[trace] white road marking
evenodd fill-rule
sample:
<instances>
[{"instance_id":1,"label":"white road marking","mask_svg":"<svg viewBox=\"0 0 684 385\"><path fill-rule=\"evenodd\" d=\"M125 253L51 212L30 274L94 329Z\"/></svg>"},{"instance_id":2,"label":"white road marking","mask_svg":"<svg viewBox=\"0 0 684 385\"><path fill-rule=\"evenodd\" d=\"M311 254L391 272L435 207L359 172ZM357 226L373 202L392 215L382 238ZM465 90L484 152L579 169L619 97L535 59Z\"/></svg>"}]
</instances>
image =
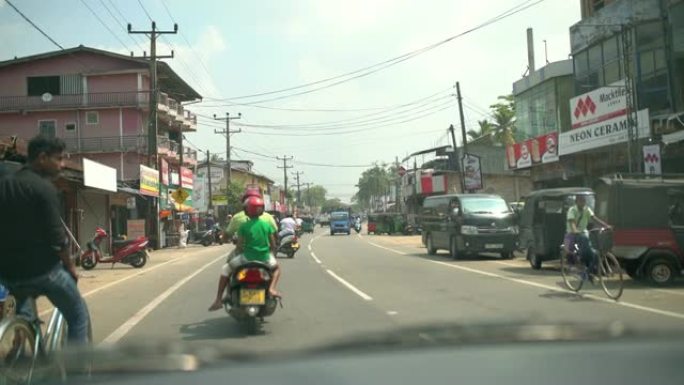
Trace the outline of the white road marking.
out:
<instances>
[{"instance_id":1,"label":"white road marking","mask_svg":"<svg viewBox=\"0 0 684 385\"><path fill-rule=\"evenodd\" d=\"M402 255L405 255L408 254L397 250L380 245L373 242L368 241L368 243L376 247L383 249Z\"/></svg>"},{"instance_id":2,"label":"white road marking","mask_svg":"<svg viewBox=\"0 0 684 385\"><path fill-rule=\"evenodd\" d=\"M310 242L307 247L310 252L312 251L312 249L311 242Z\"/></svg>"},{"instance_id":3,"label":"white road marking","mask_svg":"<svg viewBox=\"0 0 684 385\"><path fill-rule=\"evenodd\" d=\"M310 254L313 259L319 264L322 264L322 261L316 257L315 253L313 252L310 253Z\"/></svg>"},{"instance_id":4,"label":"white road marking","mask_svg":"<svg viewBox=\"0 0 684 385\"><path fill-rule=\"evenodd\" d=\"M521 279L509 277L493 273L444 262L431 260L431 262L449 267L482 275L505 280L525 285L541 288L558 292L573 293L571 291L558 287ZM615 301L611 299L591 294L583 293L579 293L575 294L584 298L588 298L602 302L651 313L679 319L684 319L684 313L663 310L649 307L627 302L619 301Z\"/></svg>"},{"instance_id":5,"label":"white road marking","mask_svg":"<svg viewBox=\"0 0 684 385\"><path fill-rule=\"evenodd\" d=\"M428 335L424 333L418 333L418 336L428 342L432 343L436 342L435 339Z\"/></svg>"},{"instance_id":6,"label":"white road marking","mask_svg":"<svg viewBox=\"0 0 684 385\"><path fill-rule=\"evenodd\" d=\"M397 315L399 313L396 311L387 311L387 314L391 316Z\"/></svg>"},{"instance_id":7,"label":"white road marking","mask_svg":"<svg viewBox=\"0 0 684 385\"><path fill-rule=\"evenodd\" d=\"M494 261L495 263L507 266L514 267L520 267L521 265L516 264L507 262L499 261Z\"/></svg>"},{"instance_id":8,"label":"white road marking","mask_svg":"<svg viewBox=\"0 0 684 385\"><path fill-rule=\"evenodd\" d=\"M183 255L172 259L154 266L150 267L146 269L142 269L138 272L101 286L82 294L82 298L86 298L101 291L135 277L148 273L165 265L180 261L184 259L186 255ZM52 312L55 307L51 306L40 313L39 316L42 317Z\"/></svg>"},{"instance_id":9,"label":"white road marking","mask_svg":"<svg viewBox=\"0 0 684 385\"><path fill-rule=\"evenodd\" d=\"M165 300L186 283L212 265L226 256L222 255L201 267L190 275L179 281L169 288L140 310L108 336L100 343L100 346L105 346L113 344L120 340L123 337L134 327L140 322L151 312Z\"/></svg>"},{"instance_id":10,"label":"white road marking","mask_svg":"<svg viewBox=\"0 0 684 385\"><path fill-rule=\"evenodd\" d=\"M327 273L337 280L353 292L358 295L363 299L367 301L371 301L373 297L371 297L362 291L357 288L347 281L335 274L332 270L326 269Z\"/></svg>"}]
</instances>

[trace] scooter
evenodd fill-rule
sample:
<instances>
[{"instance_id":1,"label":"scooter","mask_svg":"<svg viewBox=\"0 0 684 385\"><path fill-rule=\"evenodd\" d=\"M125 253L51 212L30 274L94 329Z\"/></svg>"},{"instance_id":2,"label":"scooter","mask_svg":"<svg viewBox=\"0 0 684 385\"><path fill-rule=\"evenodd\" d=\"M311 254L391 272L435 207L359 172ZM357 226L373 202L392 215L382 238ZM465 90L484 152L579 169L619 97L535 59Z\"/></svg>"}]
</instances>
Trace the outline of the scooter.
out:
<instances>
[{"instance_id":1,"label":"scooter","mask_svg":"<svg viewBox=\"0 0 684 385\"><path fill-rule=\"evenodd\" d=\"M298 240L298 235L291 233L285 233L281 238L279 235L279 240L277 249L275 254L281 253L285 254L289 258L293 258L296 252L299 250L300 246Z\"/></svg>"},{"instance_id":2,"label":"scooter","mask_svg":"<svg viewBox=\"0 0 684 385\"><path fill-rule=\"evenodd\" d=\"M99 263L112 263L112 268L115 263L121 263L128 264L136 268L140 268L145 265L149 257L146 247L150 241L144 235L132 240L115 239L112 243L112 257L104 257L100 249L100 245L103 239L107 238L107 232L103 229L97 226L94 238L88 242L86 248L79 258L81 266L87 270L91 270Z\"/></svg>"},{"instance_id":3,"label":"scooter","mask_svg":"<svg viewBox=\"0 0 684 385\"><path fill-rule=\"evenodd\" d=\"M200 244L206 247L212 245L215 240L215 231L212 227L212 229L196 232L188 230L186 231L190 231L189 234L187 244Z\"/></svg>"},{"instance_id":4,"label":"scooter","mask_svg":"<svg viewBox=\"0 0 684 385\"><path fill-rule=\"evenodd\" d=\"M217 224L213 226L212 231L214 239L214 241L218 243L219 245L223 245L224 241L224 233L223 229L221 229L220 225Z\"/></svg>"},{"instance_id":5,"label":"scooter","mask_svg":"<svg viewBox=\"0 0 684 385\"><path fill-rule=\"evenodd\" d=\"M356 232L356 233L360 233L361 229L361 223L359 222L355 222L354 227L354 228Z\"/></svg>"},{"instance_id":6,"label":"scooter","mask_svg":"<svg viewBox=\"0 0 684 385\"><path fill-rule=\"evenodd\" d=\"M259 321L263 322L265 317L272 315L275 311L278 303L278 298L271 296L268 290L272 279L272 273L267 265L257 262L251 262L237 268L235 272L231 276L228 287L228 294L225 300L225 308L228 313L239 322L244 324L248 334L255 334L259 326Z\"/></svg>"}]
</instances>

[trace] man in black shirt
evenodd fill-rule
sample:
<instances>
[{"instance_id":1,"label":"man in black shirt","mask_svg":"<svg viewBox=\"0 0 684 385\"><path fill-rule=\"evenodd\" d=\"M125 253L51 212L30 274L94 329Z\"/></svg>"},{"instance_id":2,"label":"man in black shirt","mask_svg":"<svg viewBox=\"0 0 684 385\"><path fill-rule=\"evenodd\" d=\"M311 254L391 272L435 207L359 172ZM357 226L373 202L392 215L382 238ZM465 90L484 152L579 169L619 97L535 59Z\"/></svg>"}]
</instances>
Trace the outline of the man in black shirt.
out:
<instances>
[{"instance_id":1,"label":"man in black shirt","mask_svg":"<svg viewBox=\"0 0 684 385\"><path fill-rule=\"evenodd\" d=\"M66 235L62 224L57 190L50 180L58 176L64 165L64 156L65 144L60 139L37 136L30 141L28 147L28 163L20 170L0 178L0 206L2 210L0 217L0 244L2 248L0 255L0 282L8 287L17 300L17 313L30 319L36 317L28 299L35 296L45 295L63 314L67 322L70 341L88 343L89 316L85 302L79 292L76 283L78 276L73 263L68 255Z\"/></svg>"}]
</instances>

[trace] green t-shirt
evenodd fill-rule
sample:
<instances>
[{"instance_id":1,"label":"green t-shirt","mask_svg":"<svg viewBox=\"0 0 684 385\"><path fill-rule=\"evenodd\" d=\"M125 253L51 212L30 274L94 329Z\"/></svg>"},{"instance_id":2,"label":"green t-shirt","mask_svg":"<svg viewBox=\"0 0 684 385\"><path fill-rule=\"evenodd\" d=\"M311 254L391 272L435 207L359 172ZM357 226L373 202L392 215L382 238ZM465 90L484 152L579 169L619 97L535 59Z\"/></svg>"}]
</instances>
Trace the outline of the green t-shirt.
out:
<instances>
[{"instance_id":1,"label":"green t-shirt","mask_svg":"<svg viewBox=\"0 0 684 385\"><path fill-rule=\"evenodd\" d=\"M570 220L574 220L577 228L578 232L582 233L586 231L590 219L594 216L594 212L589 207L585 205L584 209L580 211L577 205L573 205L567 212L567 216L566 233L572 233L572 228L570 224Z\"/></svg>"},{"instance_id":2,"label":"green t-shirt","mask_svg":"<svg viewBox=\"0 0 684 385\"><path fill-rule=\"evenodd\" d=\"M234 234L236 234L241 226L249 220L249 218L243 210L237 213L231 220L225 230L226 236L230 237ZM264 212L260 217L260 219L264 219L273 226L274 232L277 231L277 225L274 218L270 213Z\"/></svg>"},{"instance_id":3,"label":"green t-shirt","mask_svg":"<svg viewBox=\"0 0 684 385\"><path fill-rule=\"evenodd\" d=\"M241 225L238 231L238 235L244 239L244 253L245 259L252 261L268 262L270 255L270 237L275 231L269 222L259 217L260 218L250 219Z\"/></svg>"}]
</instances>

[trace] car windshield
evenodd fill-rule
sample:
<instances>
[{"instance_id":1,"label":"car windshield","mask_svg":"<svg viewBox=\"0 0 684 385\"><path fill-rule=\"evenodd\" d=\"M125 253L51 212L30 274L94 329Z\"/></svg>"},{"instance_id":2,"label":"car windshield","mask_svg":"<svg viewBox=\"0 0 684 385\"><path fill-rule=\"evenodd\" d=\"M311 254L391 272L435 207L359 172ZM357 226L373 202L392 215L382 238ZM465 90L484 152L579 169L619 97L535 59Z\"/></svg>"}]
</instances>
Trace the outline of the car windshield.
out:
<instances>
[{"instance_id":1,"label":"car windshield","mask_svg":"<svg viewBox=\"0 0 684 385\"><path fill-rule=\"evenodd\" d=\"M80 349L83 340L116 359L99 361L101 368L166 368L154 356L161 353L190 369L204 370L225 353L236 359L225 382L248 382L268 356L282 354L281 373L324 382L351 382L291 361L327 358L328 347L356 360L376 353L375 342L392 352L438 349L478 339L488 352L507 353L507 367L530 373L567 364L580 382L609 380L619 367L636 367L587 350L587 361L605 370L585 371L561 360L529 359L494 345L514 344L540 330L572 329L543 335L551 342L588 336L574 331L593 325L629 334L684 332L684 0L240 0L0 0L0 384L30 383L28 377L4 379L13 368L52 361L51 349ZM569 209L579 193L585 195L594 215ZM482 374L496 374L501 365L482 361ZM53 365L48 383L62 382L59 365ZM418 369L431 355L418 353L410 362ZM366 382L375 382L374 365L365 363ZM645 361L645 374L667 373ZM454 359L452 382L464 382ZM424 383L441 381L428 369ZM27 294L38 294L34 313ZM491 325L487 333L470 333L482 325ZM41 327L47 339L32 337ZM599 343L615 343L612 333ZM35 345L40 357L28 357Z\"/></svg>"},{"instance_id":2,"label":"car windshield","mask_svg":"<svg viewBox=\"0 0 684 385\"><path fill-rule=\"evenodd\" d=\"M466 198L461 200L463 205L463 212L467 214L496 214L509 213L511 210L504 200L500 198Z\"/></svg>"}]
</instances>

